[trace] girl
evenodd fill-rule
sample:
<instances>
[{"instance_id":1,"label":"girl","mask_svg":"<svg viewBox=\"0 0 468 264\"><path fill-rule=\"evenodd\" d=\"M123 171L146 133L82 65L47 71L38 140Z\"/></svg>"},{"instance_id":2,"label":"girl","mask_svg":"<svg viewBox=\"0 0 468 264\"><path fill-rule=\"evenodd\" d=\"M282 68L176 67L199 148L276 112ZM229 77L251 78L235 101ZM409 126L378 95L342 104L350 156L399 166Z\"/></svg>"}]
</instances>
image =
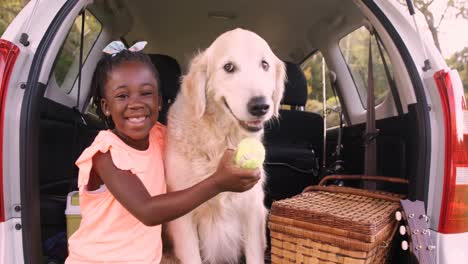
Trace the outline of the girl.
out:
<instances>
[{"instance_id":1,"label":"girl","mask_svg":"<svg viewBox=\"0 0 468 264\"><path fill-rule=\"evenodd\" d=\"M92 79L93 101L96 105L98 115L113 129L100 132L90 147L84 150L76 163L79 168L78 182L82 219L79 229L69 238L69 256L65 263L160 263L162 253L161 224L182 216L219 193L224 191L243 192L253 187L259 179L259 170L248 170L235 167L232 162L233 154L229 149L225 154L217 170L211 177L188 189L178 192L166 193L166 189L163 162L164 136L165 129L158 121L158 111L161 107L160 84L158 74L149 57L141 52L146 43L138 43L127 50L122 42L113 42L104 49L105 54L98 64Z\"/></svg>"}]
</instances>

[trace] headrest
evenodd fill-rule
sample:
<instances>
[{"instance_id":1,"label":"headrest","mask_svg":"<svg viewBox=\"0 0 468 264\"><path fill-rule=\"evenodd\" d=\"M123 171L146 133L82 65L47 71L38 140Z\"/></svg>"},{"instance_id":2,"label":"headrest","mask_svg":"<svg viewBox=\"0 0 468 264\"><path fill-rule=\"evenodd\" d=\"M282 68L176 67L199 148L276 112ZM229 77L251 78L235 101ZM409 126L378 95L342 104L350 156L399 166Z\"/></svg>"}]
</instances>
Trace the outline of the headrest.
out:
<instances>
[{"instance_id":1,"label":"headrest","mask_svg":"<svg viewBox=\"0 0 468 264\"><path fill-rule=\"evenodd\" d=\"M167 55L159 54L148 54L153 63L158 71L160 76L161 86L164 101L169 99L173 101L175 98L180 88L180 82L181 70L178 62L173 58Z\"/></svg>"},{"instance_id":2,"label":"headrest","mask_svg":"<svg viewBox=\"0 0 468 264\"><path fill-rule=\"evenodd\" d=\"M299 65L289 62L285 62L286 66L287 81L285 86L285 90L282 101L282 104L290 105L295 106L305 106L307 101L307 82L304 74L302 70Z\"/></svg>"}]
</instances>

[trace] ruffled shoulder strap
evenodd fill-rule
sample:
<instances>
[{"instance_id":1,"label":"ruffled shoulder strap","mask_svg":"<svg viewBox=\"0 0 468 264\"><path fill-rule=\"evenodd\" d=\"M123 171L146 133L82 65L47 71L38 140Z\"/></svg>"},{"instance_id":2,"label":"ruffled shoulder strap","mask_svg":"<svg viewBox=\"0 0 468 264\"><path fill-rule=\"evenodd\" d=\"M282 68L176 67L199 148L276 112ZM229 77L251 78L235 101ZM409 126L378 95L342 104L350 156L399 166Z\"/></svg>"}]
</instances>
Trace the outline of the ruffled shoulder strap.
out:
<instances>
[{"instance_id":1,"label":"ruffled shoulder strap","mask_svg":"<svg viewBox=\"0 0 468 264\"><path fill-rule=\"evenodd\" d=\"M151 131L151 140L159 146L161 150L161 153L164 153L165 148L166 136L166 127L162 124L158 122L153 126L153 127Z\"/></svg>"},{"instance_id":2,"label":"ruffled shoulder strap","mask_svg":"<svg viewBox=\"0 0 468 264\"><path fill-rule=\"evenodd\" d=\"M116 167L122 170L128 170L135 174L139 172L135 166L135 163L132 157L127 150L128 146L121 142L115 134L108 130L106 131L100 131L91 145L85 149L75 163L79 167L78 186L80 193L84 190L84 188L88 183L93 163L93 157L98 152L106 153L109 151Z\"/></svg>"}]
</instances>

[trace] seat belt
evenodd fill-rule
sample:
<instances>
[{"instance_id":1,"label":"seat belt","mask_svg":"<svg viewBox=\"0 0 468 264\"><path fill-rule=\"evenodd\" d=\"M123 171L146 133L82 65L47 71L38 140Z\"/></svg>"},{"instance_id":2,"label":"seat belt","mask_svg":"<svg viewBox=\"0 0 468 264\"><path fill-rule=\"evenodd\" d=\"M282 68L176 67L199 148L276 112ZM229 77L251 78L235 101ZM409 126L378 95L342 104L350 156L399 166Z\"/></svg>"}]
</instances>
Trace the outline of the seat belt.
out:
<instances>
[{"instance_id":1,"label":"seat belt","mask_svg":"<svg viewBox=\"0 0 468 264\"><path fill-rule=\"evenodd\" d=\"M366 128L363 138L364 138L365 155L364 174L368 176L377 176L376 160L377 150L376 139L378 132L376 128L375 121L375 112L374 89L373 64L371 43L372 39L372 31L369 39L369 48L368 71L367 103ZM364 187L372 189L375 189L376 185L375 182L365 182Z\"/></svg>"}]
</instances>

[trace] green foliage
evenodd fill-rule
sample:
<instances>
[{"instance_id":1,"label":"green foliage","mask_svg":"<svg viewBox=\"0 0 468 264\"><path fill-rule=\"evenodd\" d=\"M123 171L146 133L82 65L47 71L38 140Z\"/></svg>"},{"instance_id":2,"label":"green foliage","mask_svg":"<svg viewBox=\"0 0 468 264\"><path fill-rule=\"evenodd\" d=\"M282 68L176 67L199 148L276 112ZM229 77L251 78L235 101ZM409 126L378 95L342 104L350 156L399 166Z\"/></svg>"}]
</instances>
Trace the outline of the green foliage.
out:
<instances>
[{"instance_id":1,"label":"green foliage","mask_svg":"<svg viewBox=\"0 0 468 264\"><path fill-rule=\"evenodd\" d=\"M366 107L367 97L368 68L369 60L369 38L371 38L371 48L373 65L374 91L375 105L382 103L389 91L389 86L383 63L382 57L379 51L375 37L370 35L370 32L365 27L361 27L345 37L340 41L339 45L345 59L352 74L353 79L358 90L363 106ZM386 62L390 71L390 75L392 76L392 66L383 45L381 45L382 51L385 57Z\"/></svg>"},{"instance_id":2,"label":"green foliage","mask_svg":"<svg viewBox=\"0 0 468 264\"><path fill-rule=\"evenodd\" d=\"M339 111L339 102L336 97L330 97L327 101L327 110L328 108L326 120L327 120L327 126L328 128L338 126L339 124L339 114L337 110ZM307 102L306 107L306 111L311 112L319 113L319 114L323 115L323 105L322 101L317 100L313 99L309 99Z\"/></svg>"},{"instance_id":3,"label":"green foliage","mask_svg":"<svg viewBox=\"0 0 468 264\"><path fill-rule=\"evenodd\" d=\"M306 111L310 112L314 112L323 115L323 90L322 61L323 57L320 52L317 52L302 65L304 65L303 70L306 77L308 89L308 99L306 103ZM327 109L335 109L340 105L337 97L334 96L329 77L329 72L327 67L325 67ZM327 127L333 127L339 125L339 117L338 113L334 112L327 111Z\"/></svg>"},{"instance_id":4,"label":"green foliage","mask_svg":"<svg viewBox=\"0 0 468 264\"><path fill-rule=\"evenodd\" d=\"M0 0L0 37L11 22L16 16L23 7L28 1L16 0Z\"/></svg>"},{"instance_id":5,"label":"green foliage","mask_svg":"<svg viewBox=\"0 0 468 264\"><path fill-rule=\"evenodd\" d=\"M465 94L468 94L468 47L465 47L464 49L460 51L455 53L448 59L447 60L447 64L452 68L457 70L458 71L464 87Z\"/></svg>"},{"instance_id":6,"label":"green foliage","mask_svg":"<svg viewBox=\"0 0 468 264\"><path fill-rule=\"evenodd\" d=\"M54 75L58 84L68 92L70 91L77 76L78 72L78 63L80 46L81 30L81 26L82 20L80 15L76 19L70 30L58 56L55 63L54 70ZM0 36L5 31L8 26L29 0L0 0ZM83 48L84 60L85 60L95 41L100 33L102 25L100 23L91 13L87 11L85 16L84 39Z\"/></svg>"},{"instance_id":7,"label":"green foliage","mask_svg":"<svg viewBox=\"0 0 468 264\"><path fill-rule=\"evenodd\" d=\"M323 57L320 52L317 52L302 65L304 65L303 70L306 77L308 89L308 99L313 100L322 100L323 96L323 91L322 86L323 88L322 77L322 61ZM326 88L327 86L326 92L327 98L333 95L330 85L330 81L328 77L329 75L327 66L326 69Z\"/></svg>"},{"instance_id":8,"label":"green foliage","mask_svg":"<svg viewBox=\"0 0 468 264\"><path fill-rule=\"evenodd\" d=\"M367 95L368 68L369 58L369 40L371 36L369 31L365 27L361 27L342 39L339 44L345 60L347 64L361 99L361 102L364 108L366 107ZM303 70L307 80L308 92L308 98L306 106L306 111L315 112L323 115L323 81L322 70L323 56L319 51L318 51L303 64ZM377 105L383 102L389 92L389 85L381 54L379 50L374 36L372 36L371 43L373 62L374 90L375 104ZM338 99L334 94L330 82L328 68L325 68L327 111L327 127L339 126L339 117L340 103ZM383 45L381 45L383 55L390 71L390 76L393 76L392 70L392 66Z\"/></svg>"},{"instance_id":9,"label":"green foliage","mask_svg":"<svg viewBox=\"0 0 468 264\"><path fill-rule=\"evenodd\" d=\"M306 105L306 111L311 112L320 113L318 114L323 114L323 105L321 101L313 99L308 99Z\"/></svg>"},{"instance_id":10,"label":"green foliage","mask_svg":"<svg viewBox=\"0 0 468 264\"><path fill-rule=\"evenodd\" d=\"M424 18L428 29L431 33L435 44L438 49L441 50L439 40L439 29L441 24L442 24L449 13L453 13L456 19L468 19L468 0L449 0L445 2L446 4L443 9L437 11L443 11L435 21L435 7L431 5L434 4L434 0L413 0L414 4L417 10L420 11ZM450 58L446 59L447 64L452 68L458 70L462 81L465 92L465 94L468 94L468 47L466 47L460 51L453 54ZM396 0L401 4L406 6L406 0Z\"/></svg>"},{"instance_id":11,"label":"green foliage","mask_svg":"<svg viewBox=\"0 0 468 264\"><path fill-rule=\"evenodd\" d=\"M54 73L57 83L68 92L73 86L74 79L77 75L78 68L81 36L82 18L80 14L75 20L72 26L57 58L54 69ZM99 34L101 30L101 24L88 10L85 14L84 37L83 54L84 56L83 60L85 61L87 56Z\"/></svg>"}]
</instances>

